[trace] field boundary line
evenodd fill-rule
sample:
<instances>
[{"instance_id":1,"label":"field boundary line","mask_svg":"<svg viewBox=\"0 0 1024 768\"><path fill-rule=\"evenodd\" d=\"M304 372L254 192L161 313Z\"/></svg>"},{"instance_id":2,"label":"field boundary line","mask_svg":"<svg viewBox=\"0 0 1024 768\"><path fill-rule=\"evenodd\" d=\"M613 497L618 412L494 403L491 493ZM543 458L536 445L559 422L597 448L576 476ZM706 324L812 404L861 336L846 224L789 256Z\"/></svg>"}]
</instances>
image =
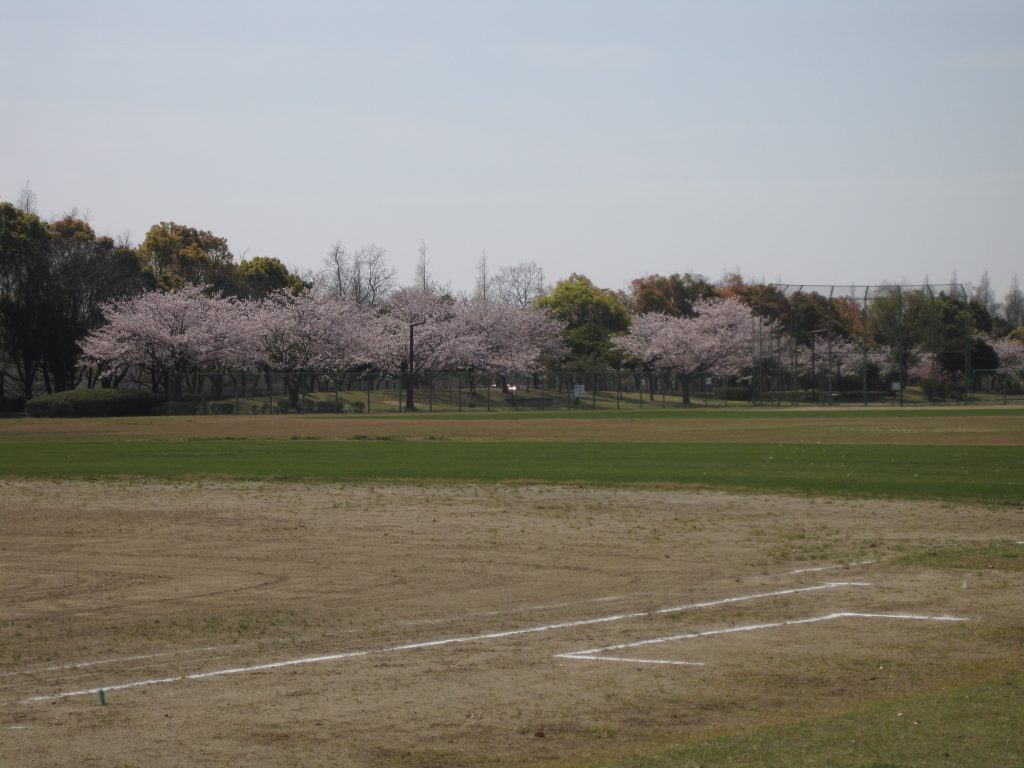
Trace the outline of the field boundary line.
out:
<instances>
[{"instance_id":1,"label":"field boundary line","mask_svg":"<svg viewBox=\"0 0 1024 768\"><path fill-rule=\"evenodd\" d=\"M12 671L0 673L0 677L12 677L58 671L81 669L132 661L144 660L211 651L238 648L234 645L221 645L179 650L175 650L108 658L96 660L63 663L46 667L39 667Z\"/></svg>"},{"instance_id":2,"label":"field boundary line","mask_svg":"<svg viewBox=\"0 0 1024 768\"><path fill-rule=\"evenodd\" d=\"M807 573L861 566L876 564L876 560L871 559L858 562L846 564L837 564L825 566L810 567L789 571L787 575L795 575Z\"/></svg>"},{"instance_id":3,"label":"field boundary line","mask_svg":"<svg viewBox=\"0 0 1024 768\"><path fill-rule=\"evenodd\" d=\"M822 622L845 618L906 620L945 622L969 622L970 618L945 615L935 616L904 613L876 613L843 611L812 617L730 627L641 640L560 654L554 657L573 660L604 661L656 664L674 664L692 666L705 666L705 662L687 661L671 661L648 659L629 658L617 656L603 656L604 652L625 650L670 642L792 626Z\"/></svg>"},{"instance_id":4,"label":"field boundary line","mask_svg":"<svg viewBox=\"0 0 1024 768\"><path fill-rule=\"evenodd\" d=\"M648 617L774 597L849 587L870 587L871 582L826 582L822 584L734 596L715 600L688 603L662 609L624 613L521 628L396 645L373 649L366 649L297 658L166 677L100 686L92 688L39 695L21 699L18 703L25 704L98 694L101 689L107 692L131 689L148 686L198 680L364 657L374 655L435 648L459 644L509 638Z\"/></svg>"}]
</instances>

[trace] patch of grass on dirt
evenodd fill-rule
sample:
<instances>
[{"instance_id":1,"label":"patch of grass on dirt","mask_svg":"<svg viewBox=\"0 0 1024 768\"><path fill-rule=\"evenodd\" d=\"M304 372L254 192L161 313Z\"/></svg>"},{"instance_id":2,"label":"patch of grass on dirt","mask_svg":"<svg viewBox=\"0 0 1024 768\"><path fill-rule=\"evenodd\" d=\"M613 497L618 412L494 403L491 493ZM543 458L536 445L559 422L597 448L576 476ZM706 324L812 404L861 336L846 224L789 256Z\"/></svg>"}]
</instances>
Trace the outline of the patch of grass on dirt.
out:
<instances>
[{"instance_id":1,"label":"patch of grass on dirt","mask_svg":"<svg viewBox=\"0 0 1024 768\"><path fill-rule=\"evenodd\" d=\"M1019 674L1005 676L863 705L837 715L779 725L763 726L738 734L729 734L595 764L607 768L696 768L700 766L779 768L934 768L938 766L971 766L975 768L1006 768L1020 765L1024 749L1024 731L1018 727L1019 713L1024 710L1024 681Z\"/></svg>"},{"instance_id":2,"label":"patch of grass on dirt","mask_svg":"<svg viewBox=\"0 0 1024 768\"><path fill-rule=\"evenodd\" d=\"M893 565L903 566L907 565L941 568L979 570L1024 571L1024 543L1009 541L990 544L967 544L945 547L939 547L902 556L892 561Z\"/></svg>"}]
</instances>

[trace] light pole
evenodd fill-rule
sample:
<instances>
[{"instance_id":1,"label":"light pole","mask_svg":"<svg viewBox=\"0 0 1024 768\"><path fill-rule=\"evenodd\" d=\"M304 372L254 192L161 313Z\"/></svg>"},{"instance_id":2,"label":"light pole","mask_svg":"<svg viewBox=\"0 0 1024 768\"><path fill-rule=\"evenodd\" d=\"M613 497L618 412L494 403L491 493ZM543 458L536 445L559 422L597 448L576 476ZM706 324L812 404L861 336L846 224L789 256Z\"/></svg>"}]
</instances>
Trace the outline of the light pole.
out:
<instances>
[{"instance_id":1,"label":"light pole","mask_svg":"<svg viewBox=\"0 0 1024 768\"><path fill-rule=\"evenodd\" d=\"M415 411L414 398L414 328L426 324L426 320L415 322L409 322L409 349L407 373L406 411Z\"/></svg>"}]
</instances>

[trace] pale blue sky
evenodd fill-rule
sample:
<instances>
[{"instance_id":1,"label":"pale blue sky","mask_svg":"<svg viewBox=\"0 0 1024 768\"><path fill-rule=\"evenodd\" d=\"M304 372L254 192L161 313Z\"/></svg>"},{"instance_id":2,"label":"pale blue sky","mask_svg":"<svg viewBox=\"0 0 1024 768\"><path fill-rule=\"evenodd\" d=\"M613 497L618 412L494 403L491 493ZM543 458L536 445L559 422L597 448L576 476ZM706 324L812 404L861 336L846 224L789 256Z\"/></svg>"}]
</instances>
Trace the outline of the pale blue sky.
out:
<instances>
[{"instance_id":1,"label":"pale blue sky","mask_svg":"<svg viewBox=\"0 0 1024 768\"><path fill-rule=\"evenodd\" d=\"M618 288L644 273L695 271L715 279L736 268L749 276L806 283L948 280L976 281L985 269L1001 295L1015 272L1024 279L1024 2L991 0L814 0L670 2L114 2L0 1L0 199L14 200L29 180L45 216L78 206L101 233L129 233L138 242L156 221L171 220L225 235L237 256L272 255L299 269L316 268L332 243L381 245L409 283L421 239L427 242L434 277L467 290L482 250L493 268L533 259L555 280L580 271L605 287Z\"/></svg>"}]
</instances>

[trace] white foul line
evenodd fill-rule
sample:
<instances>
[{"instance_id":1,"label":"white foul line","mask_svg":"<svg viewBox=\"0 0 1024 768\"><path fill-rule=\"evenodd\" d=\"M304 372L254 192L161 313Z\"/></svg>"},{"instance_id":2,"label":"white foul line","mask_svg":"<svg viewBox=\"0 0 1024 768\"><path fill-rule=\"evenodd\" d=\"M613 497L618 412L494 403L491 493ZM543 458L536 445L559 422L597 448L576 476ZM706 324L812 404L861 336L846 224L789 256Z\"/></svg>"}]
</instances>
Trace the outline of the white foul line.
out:
<instances>
[{"instance_id":1,"label":"white foul line","mask_svg":"<svg viewBox=\"0 0 1024 768\"><path fill-rule=\"evenodd\" d=\"M789 626L807 624L845 618L851 618L956 622L968 621L968 618L949 616L931 616L901 613L896 614L850 612L836 612L820 616L766 623L746 625L649 639L628 643L623 643L556 655L556 658L564 658L574 660L611 661L637 663L670 663L693 666L704 666L702 662L671 662L649 659L640 659L600 655L607 652L677 641Z\"/></svg>"},{"instance_id":2,"label":"white foul line","mask_svg":"<svg viewBox=\"0 0 1024 768\"><path fill-rule=\"evenodd\" d=\"M827 582L817 585L743 595L715 600L686 604L658 610L627 613L460 637L455 637L379 648L336 653L195 673L36 696L23 699L19 703L29 703L97 694L101 690L108 692L161 684L203 679L304 665L329 662L380 654L442 647L450 645L506 638L647 617L772 597L846 587L870 586L869 582Z\"/></svg>"},{"instance_id":3,"label":"white foul line","mask_svg":"<svg viewBox=\"0 0 1024 768\"><path fill-rule=\"evenodd\" d=\"M86 668L132 661L143 660L209 651L236 648L238 647L233 645L224 645L220 646L211 646L182 650L159 652L118 657L87 661L73 662L45 667L33 668L0 673L0 677L7 677Z\"/></svg>"},{"instance_id":4,"label":"white foul line","mask_svg":"<svg viewBox=\"0 0 1024 768\"><path fill-rule=\"evenodd\" d=\"M839 564L826 566L812 567L794 570L788 572L788 575L794 575L813 572L818 572L826 570L838 569L875 564L875 560L871 559L854 563L846 564Z\"/></svg>"},{"instance_id":5,"label":"white foul line","mask_svg":"<svg viewBox=\"0 0 1024 768\"><path fill-rule=\"evenodd\" d=\"M697 666L702 667L707 665L703 662L633 658L609 656L580 655L572 654L560 654L555 658L565 658L573 660L596 661L604 661L623 662L639 664L667 665L682 666Z\"/></svg>"}]
</instances>

